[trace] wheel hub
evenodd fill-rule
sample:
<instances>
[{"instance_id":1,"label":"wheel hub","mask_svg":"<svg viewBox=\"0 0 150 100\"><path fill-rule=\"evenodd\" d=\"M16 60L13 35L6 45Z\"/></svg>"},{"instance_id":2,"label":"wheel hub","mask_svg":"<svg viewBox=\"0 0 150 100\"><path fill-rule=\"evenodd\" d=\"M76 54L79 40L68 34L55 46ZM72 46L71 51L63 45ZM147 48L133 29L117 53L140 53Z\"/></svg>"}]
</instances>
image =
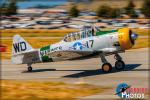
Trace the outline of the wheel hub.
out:
<instances>
[{"instance_id":1,"label":"wheel hub","mask_svg":"<svg viewBox=\"0 0 150 100\"><path fill-rule=\"evenodd\" d=\"M109 69L110 69L108 65L104 65L104 69L105 71L109 71Z\"/></svg>"}]
</instances>

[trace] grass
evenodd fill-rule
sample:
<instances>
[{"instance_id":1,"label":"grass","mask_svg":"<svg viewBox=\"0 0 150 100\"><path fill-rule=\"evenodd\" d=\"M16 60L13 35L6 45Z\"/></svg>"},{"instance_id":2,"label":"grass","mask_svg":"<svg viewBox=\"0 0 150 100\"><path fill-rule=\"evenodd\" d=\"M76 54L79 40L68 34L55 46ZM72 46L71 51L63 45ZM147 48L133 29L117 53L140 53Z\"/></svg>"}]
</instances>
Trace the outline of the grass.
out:
<instances>
[{"instance_id":1,"label":"grass","mask_svg":"<svg viewBox=\"0 0 150 100\"><path fill-rule=\"evenodd\" d=\"M22 34L20 35L23 36L27 42L33 46L33 48L40 48L40 47L55 43L59 41L60 41L61 38L55 38L57 37L61 37L73 30L3 30L1 34L2 38L1 41L1 43L2 45L8 47L6 48L7 52L1 53L1 58L4 59L10 59L11 57L11 51L12 43L12 39L5 39L2 37L11 37L16 34L13 32L17 31ZM149 43L148 38L149 34L149 30L144 29L140 30L142 29L133 29L133 33L134 32L139 34L139 36L144 36L144 38L138 38L134 47L133 48L133 49L149 47ZM43 39L45 38L38 39L40 38L32 38L33 36L36 37L50 37L54 36L54 38L50 38L50 39L47 38ZM28 33L23 33L26 32ZM74 31L76 31L75 29ZM22 32L19 32L20 31ZM42 33L43 32L45 33ZM49 32L51 33L48 33ZM56 34L53 34L54 33Z\"/></svg>"},{"instance_id":2,"label":"grass","mask_svg":"<svg viewBox=\"0 0 150 100\"><path fill-rule=\"evenodd\" d=\"M2 80L1 88L2 100L72 100L79 97L86 96L94 94L103 92L109 89L112 89L109 87L103 87L91 85L85 84L67 84L60 82L46 82L34 81L12 80Z\"/></svg>"},{"instance_id":3,"label":"grass","mask_svg":"<svg viewBox=\"0 0 150 100\"><path fill-rule=\"evenodd\" d=\"M63 31L59 29L48 30L44 29L8 29L6 30L1 30L1 37L12 37L16 34L19 34L24 37L42 37L40 36L45 37L62 37L66 34L71 32L78 31L74 29L64 29Z\"/></svg>"},{"instance_id":4,"label":"grass","mask_svg":"<svg viewBox=\"0 0 150 100\"><path fill-rule=\"evenodd\" d=\"M150 47L149 40L148 38L138 38L135 43L135 44L132 49L144 48L149 47Z\"/></svg>"}]
</instances>

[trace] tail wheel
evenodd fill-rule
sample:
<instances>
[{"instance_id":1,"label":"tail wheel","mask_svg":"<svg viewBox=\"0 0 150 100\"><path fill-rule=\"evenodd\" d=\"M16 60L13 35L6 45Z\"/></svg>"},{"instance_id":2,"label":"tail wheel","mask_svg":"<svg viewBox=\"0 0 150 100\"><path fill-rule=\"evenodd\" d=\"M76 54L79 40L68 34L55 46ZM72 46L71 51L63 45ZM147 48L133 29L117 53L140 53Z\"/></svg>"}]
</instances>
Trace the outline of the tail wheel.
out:
<instances>
[{"instance_id":1,"label":"tail wheel","mask_svg":"<svg viewBox=\"0 0 150 100\"><path fill-rule=\"evenodd\" d=\"M121 60L119 60L115 62L115 68L118 70L123 70L125 67L125 63Z\"/></svg>"},{"instance_id":2,"label":"tail wheel","mask_svg":"<svg viewBox=\"0 0 150 100\"><path fill-rule=\"evenodd\" d=\"M28 68L28 72L31 72L32 71L32 67L30 65Z\"/></svg>"},{"instance_id":3,"label":"tail wheel","mask_svg":"<svg viewBox=\"0 0 150 100\"><path fill-rule=\"evenodd\" d=\"M103 73L104 72L110 72L112 69L112 65L109 63L104 63L102 66Z\"/></svg>"}]
</instances>

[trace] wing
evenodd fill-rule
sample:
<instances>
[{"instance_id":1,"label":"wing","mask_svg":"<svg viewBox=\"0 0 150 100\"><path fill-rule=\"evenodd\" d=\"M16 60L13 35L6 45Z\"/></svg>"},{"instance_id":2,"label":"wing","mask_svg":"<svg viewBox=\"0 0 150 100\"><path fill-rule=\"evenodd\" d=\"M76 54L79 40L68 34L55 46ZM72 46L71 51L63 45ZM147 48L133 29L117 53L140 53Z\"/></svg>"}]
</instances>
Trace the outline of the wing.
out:
<instances>
[{"instance_id":1,"label":"wing","mask_svg":"<svg viewBox=\"0 0 150 100\"><path fill-rule=\"evenodd\" d=\"M104 55L108 56L112 54L115 54L113 53L117 51L111 48L106 48L101 50L95 51L87 51L81 50L83 51L79 50L81 51L77 50L68 50L64 51L66 50L62 51L57 51L51 52L48 54L47 54L51 59L52 57L53 61L62 60L67 60L78 59L82 57L83 58L84 58L89 55L99 55L101 53L106 54Z\"/></svg>"},{"instance_id":2,"label":"wing","mask_svg":"<svg viewBox=\"0 0 150 100\"><path fill-rule=\"evenodd\" d=\"M86 56L92 54L92 52L90 51L54 51L56 52L52 52L47 55L52 58L54 61L61 60L69 60L81 57Z\"/></svg>"}]
</instances>

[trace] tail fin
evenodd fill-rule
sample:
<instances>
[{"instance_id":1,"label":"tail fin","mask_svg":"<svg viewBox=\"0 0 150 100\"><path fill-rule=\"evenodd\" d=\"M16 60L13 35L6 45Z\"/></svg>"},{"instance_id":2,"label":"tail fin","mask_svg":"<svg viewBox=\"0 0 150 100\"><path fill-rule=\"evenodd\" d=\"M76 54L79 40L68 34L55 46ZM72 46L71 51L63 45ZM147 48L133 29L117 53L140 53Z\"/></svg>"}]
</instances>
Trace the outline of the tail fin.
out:
<instances>
[{"instance_id":1,"label":"tail fin","mask_svg":"<svg viewBox=\"0 0 150 100\"><path fill-rule=\"evenodd\" d=\"M41 61L39 57L39 53L38 50L32 48L31 45L26 42L21 36L17 35L16 34L13 38L12 51L12 55L11 59L12 63L17 64L29 64L39 62Z\"/></svg>"},{"instance_id":2,"label":"tail fin","mask_svg":"<svg viewBox=\"0 0 150 100\"><path fill-rule=\"evenodd\" d=\"M33 49L30 44L29 44L19 35L15 35L13 38L12 51L12 55L15 55L20 54L25 52L30 51Z\"/></svg>"}]
</instances>

